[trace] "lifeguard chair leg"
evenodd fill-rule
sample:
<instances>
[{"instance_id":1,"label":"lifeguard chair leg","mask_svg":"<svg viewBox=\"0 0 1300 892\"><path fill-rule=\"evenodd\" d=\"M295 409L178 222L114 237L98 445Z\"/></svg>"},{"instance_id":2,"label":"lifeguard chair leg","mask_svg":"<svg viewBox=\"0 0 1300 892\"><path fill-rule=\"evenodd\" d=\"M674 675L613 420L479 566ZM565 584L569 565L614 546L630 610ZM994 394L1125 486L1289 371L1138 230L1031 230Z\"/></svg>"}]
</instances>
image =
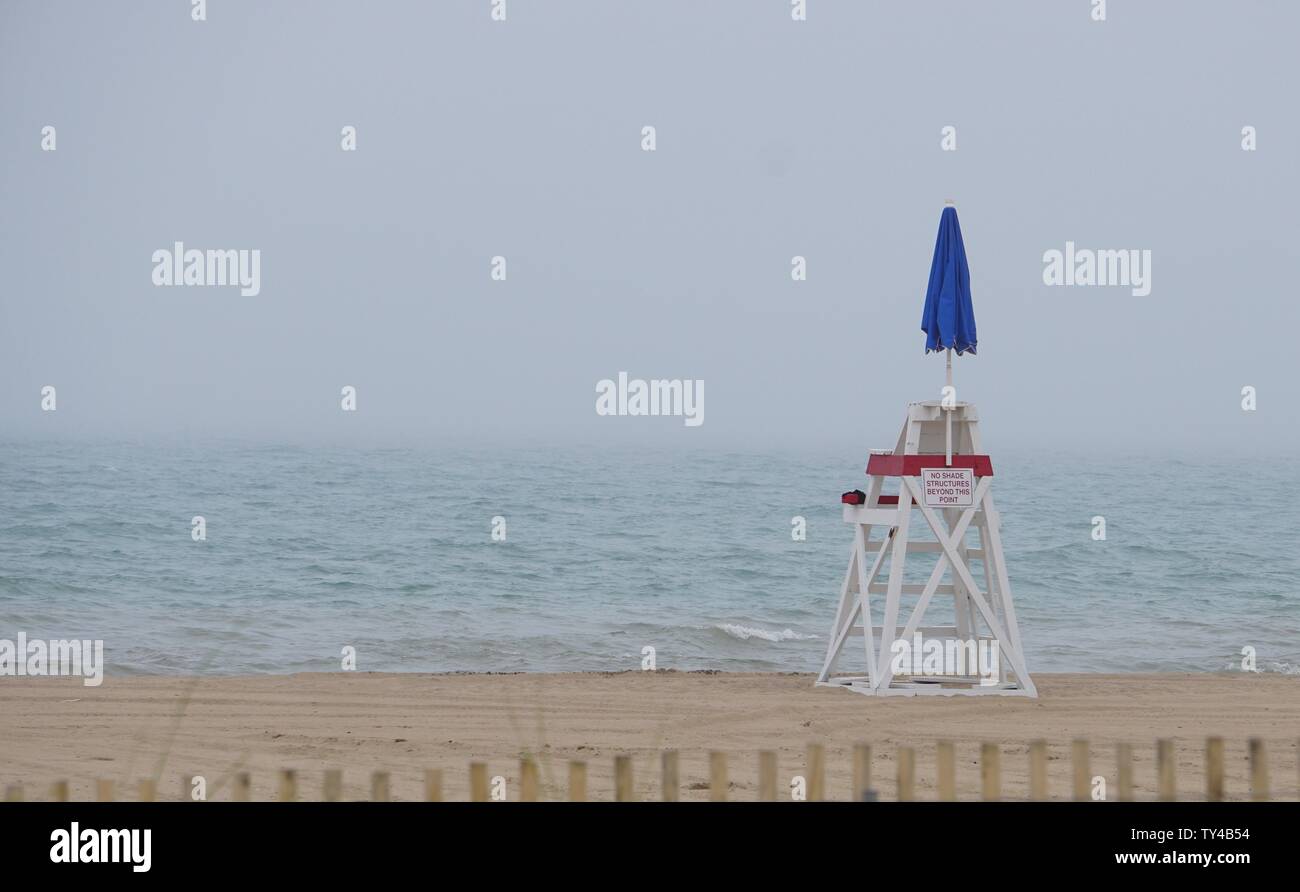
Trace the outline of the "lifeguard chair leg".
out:
<instances>
[{"instance_id":1,"label":"lifeguard chair leg","mask_svg":"<svg viewBox=\"0 0 1300 892\"><path fill-rule=\"evenodd\" d=\"M913 502L905 490L901 490L898 505L898 520L890 541L892 550L889 575L881 629L879 654L872 684L873 691L883 686L882 682L888 675L893 642L896 636L903 581L903 572L907 550L911 510Z\"/></svg>"},{"instance_id":2,"label":"lifeguard chair leg","mask_svg":"<svg viewBox=\"0 0 1300 892\"><path fill-rule=\"evenodd\" d=\"M1019 682L1032 696L1036 696L1036 689L1024 666L1020 637L1014 609L1014 600L1011 595L1009 579L1003 559L1003 554L998 526L1000 518L994 506L991 493L987 493L984 500L989 542L995 555L994 567L1001 596L1001 604L1011 645L1020 657L1020 663L1016 673Z\"/></svg>"},{"instance_id":3,"label":"lifeguard chair leg","mask_svg":"<svg viewBox=\"0 0 1300 892\"><path fill-rule=\"evenodd\" d=\"M817 678L817 682L825 682L833 670L844 640L847 635L846 629L851 627L856 616L857 608L853 606L856 600L852 595L856 594L858 554L856 535L854 543L851 547L848 565L842 586L839 606L834 623L828 637L827 651L823 667Z\"/></svg>"}]
</instances>

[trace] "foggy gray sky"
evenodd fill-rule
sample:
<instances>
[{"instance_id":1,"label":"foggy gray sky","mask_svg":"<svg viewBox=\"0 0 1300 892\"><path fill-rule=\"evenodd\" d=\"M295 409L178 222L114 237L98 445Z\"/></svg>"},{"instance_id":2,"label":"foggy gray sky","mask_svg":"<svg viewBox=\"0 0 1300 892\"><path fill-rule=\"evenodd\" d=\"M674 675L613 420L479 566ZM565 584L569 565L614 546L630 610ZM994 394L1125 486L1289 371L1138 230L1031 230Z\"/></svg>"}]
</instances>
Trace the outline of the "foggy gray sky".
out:
<instances>
[{"instance_id":1,"label":"foggy gray sky","mask_svg":"<svg viewBox=\"0 0 1300 892\"><path fill-rule=\"evenodd\" d=\"M981 354L957 360L959 395L980 405L988 449L1007 444L1153 448L1172 436L1203 448L1288 447L1300 432L1291 394L1297 324L1298 5L1290 3L1109 2L1107 22L1092 22L1088 0L980 3L808 1L808 22L791 22L787 0L601 2L508 0L508 22L490 21L490 2L263 3L210 0L207 22L192 22L188 1L158 2L5 2L0 8L0 437L176 436L370 442L539 440L703 445L890 446L909 400L937 398L944 362L924 355L919 320L941 206L955 199L970 261ZM706 424L688 429L679 418L601 418L594 413L595 383L626 369L633 377L704 379ZM233 288L154 288L151 254L180 240L188 247L261 249L262 293L244 298ZM1153 291L1044 286L1042 253L1070 240L1082 248L1151 250ZM358 387L358 412L339 411L340 387ZM40 387L58 387L58 412L40 412ZM507 256L508 282L489 280L491 256ZM790 280L791 256L807 256L808 281ZM340 151L340 129L358 127L358 151ZM1240 410L1242 386L1258 388L1259 411ZM42 126L57 127L57 152L40 151ZM943 126L957 127L957 152L940 151ZM657 152L641 151L642 126L657 128ZM1258 151L1241 151L1244 125L1257 127Z\"/></svg>"}]
</instances>

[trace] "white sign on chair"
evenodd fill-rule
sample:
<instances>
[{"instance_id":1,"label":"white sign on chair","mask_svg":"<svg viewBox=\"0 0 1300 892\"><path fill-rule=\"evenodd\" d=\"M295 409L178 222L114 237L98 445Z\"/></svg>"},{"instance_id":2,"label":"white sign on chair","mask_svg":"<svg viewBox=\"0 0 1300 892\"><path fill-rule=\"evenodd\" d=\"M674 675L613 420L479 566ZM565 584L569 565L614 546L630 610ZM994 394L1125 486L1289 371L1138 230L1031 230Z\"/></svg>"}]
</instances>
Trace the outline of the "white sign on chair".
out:
<instances>
[{"instance_id":1,"label":"white sign on chair","mask_svg":"<svg viewBox=\"0 0 1300 892\"><path fill-rule=\"evenodd\" d=\"M924 504L929 507L949 508L956 507L970 507L973 503L974 480L973 471L967 468L923 468L921 472L924 495Z\"/></svg>"}]
</instances>

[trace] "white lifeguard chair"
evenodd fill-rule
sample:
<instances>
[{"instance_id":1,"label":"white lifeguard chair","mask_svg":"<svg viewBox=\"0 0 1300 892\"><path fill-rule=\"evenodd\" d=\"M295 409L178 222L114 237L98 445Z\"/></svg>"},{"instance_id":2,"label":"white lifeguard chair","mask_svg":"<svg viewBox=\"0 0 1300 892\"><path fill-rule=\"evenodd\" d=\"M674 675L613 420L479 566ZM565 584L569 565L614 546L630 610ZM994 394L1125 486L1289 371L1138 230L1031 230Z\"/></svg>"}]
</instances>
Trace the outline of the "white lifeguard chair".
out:
<instances>
[{"instance_id":1,"label":"white lifeguard chair","mask_svg":"<svg viewBox=\"0 0 1300 892\"><path fill-rule=\"evenodd\" d=\"M1025 664L999 530L999 520L990 489L993 473L990 457L981 452L975 406L958 401L947 407L938 400L912 403L894 450L873 450L866 470L869 481L862 504L843 504L843 519L854 527L854 541L818 685L839 686L868 695L987 695L1038 696ZM916 655L900 661L907 671L895 672L895 641L904 641L912 652L919 643L931 657L939 640L946 656L954 649L968 657L981 648L990 655L981 674L919 671ZM905 582L904 575L910 556L935 555L937 560L925 584ZM865 657L866 675L835 675L838 661L855 651ZM927 612L943 610L952 606L939 625L923 625ZM915 514L926 521L916 537L910 527ZM885 493L887 481L899 480L897 494ZM974 547L968 540L968 533L978 537ZM979 564L979 583L971 562ZM873 540L872 533L878 529L884 534ZM849 646L860 635L862 644ZM996 653L996 672L990 671ZM845 493L846 500L861 495Z\"/></svg>"}]
</instances>

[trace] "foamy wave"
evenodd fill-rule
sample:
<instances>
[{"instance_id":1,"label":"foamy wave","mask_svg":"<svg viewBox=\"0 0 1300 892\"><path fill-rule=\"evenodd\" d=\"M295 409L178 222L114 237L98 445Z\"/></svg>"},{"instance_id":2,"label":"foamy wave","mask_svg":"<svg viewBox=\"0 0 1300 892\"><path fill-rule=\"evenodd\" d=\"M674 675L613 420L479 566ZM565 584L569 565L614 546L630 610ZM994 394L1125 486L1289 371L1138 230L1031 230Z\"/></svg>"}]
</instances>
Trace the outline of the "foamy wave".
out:
<instances>
[{"instance_id":1,"label":"foamy wave","mask_svg":"<svg viewBox=\"0 0 1300 892\"><path fill-rule=\"evenodd\" d=\"M1300 664L1293 664L1283 661L1269 661L1260 663L1255 670L1256 673L1273 673L1287 675L1300 675ZM1235 672L1244 672L1239 660L1232 660L1224 667L1226 671Z\"/></svg>"},{"instance_id":2,"label":"foamy wave","mask_svg":"<svg viewBox=\"0 0 1300 892\"><path fill-rule=\"evenodd\" d=\"M798 633L788 628L779 632L735 624L719 624L714 627L734 638L741 640L747 640L754 638L773 642L789 640L803 640L814 639L819 636L812 634Z\"/></svg>"}]
</instances>

